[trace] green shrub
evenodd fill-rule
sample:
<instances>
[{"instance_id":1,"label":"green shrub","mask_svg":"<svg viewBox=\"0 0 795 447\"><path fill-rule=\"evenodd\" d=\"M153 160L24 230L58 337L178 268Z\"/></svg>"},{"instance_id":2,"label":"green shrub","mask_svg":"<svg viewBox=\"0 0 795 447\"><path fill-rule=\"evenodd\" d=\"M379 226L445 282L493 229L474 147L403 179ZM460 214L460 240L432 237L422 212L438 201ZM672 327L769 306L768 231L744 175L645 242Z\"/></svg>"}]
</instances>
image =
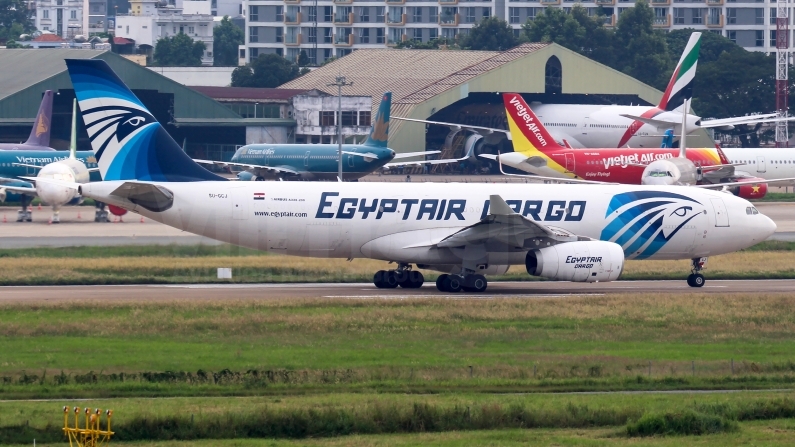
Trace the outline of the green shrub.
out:
<instances>
[{"instance_id":1,"label":"green shrub","mask_svg":"<svg viewBox=\"0 0 795 447\"><path fill-rule=\"evenodd\" d=\"M626 428L628 437L642 437L660 435L704 435L735 431L739 429L737 422L712 414L707 414L690 410L678 412L670 412L659 414L646 414L637 421L628 423Z\"/></svg>"}]
</instances>

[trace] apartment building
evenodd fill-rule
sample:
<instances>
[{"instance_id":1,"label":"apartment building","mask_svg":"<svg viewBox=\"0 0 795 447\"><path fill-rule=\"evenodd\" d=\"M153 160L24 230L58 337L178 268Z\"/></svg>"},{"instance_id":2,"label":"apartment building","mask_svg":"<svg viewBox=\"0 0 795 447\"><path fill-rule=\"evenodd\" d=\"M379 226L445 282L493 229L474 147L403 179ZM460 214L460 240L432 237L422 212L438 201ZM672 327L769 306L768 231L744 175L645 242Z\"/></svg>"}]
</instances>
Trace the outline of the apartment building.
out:
<instances>
[{"instance_id":1,"label":"apartment building","mask_svg":"<svg viewBox=\"0 0 795 447\"><path fill-rule=\"evenodd\" d=\"M48 31L64 39L70 39L78 35L82 35L84 28L83 14L84 8L84 0L37 0L29 6L35 8L34 17L34 24L37 30Z\"/></svg>"},{"instance_id":2,"label":"apartment building","mask_svg":"<svg viewBox=\"0 0 795 447\"><path fill-rule=\"evenodd\" d=\"M438 38L454 38L460 33L465 33L483 18L494 15L509 22L518 35L526 20L532 20L547 7L569 9L578 2L566 0L501 0L485 1L451 0L425 1L399 0L366 1L352 0L243 0L241 13L245 16L246 41L240 48L240 64L245 63L263 53L276 53L296 62L301 51L305 51L311 63L320 63L332 57L341 57L359 48L384 48L409 40L425 42ZM769 0L650 0L655 14L655 27L665 30L693 28L722 34L748 50L769 51L775 47L775 33L776 3ZM580 3L593 15L604 12L607 26L614 26L619 13L634 5L634 0L596 0Z\"/></svg>"},{"instance_id":3,"label":"apartment building","mask_svg":"<svg viewBox=\"0 0 795 447\"><path fill-rule=\"evenodd\" d=\"M167 5L163 6L158 0L131 0L129 14L117 14L115 22L115 36L133 40L137 48L143 48L144 52L151 52L159 39L167 37L172 37L178 34L186 34L194 40L203 42L206 47L202 57L202 65L213 65L213 34L214 20L210 12L210 3L206 1L180 1L181 7Z\"/></svg>"}]
</instances>

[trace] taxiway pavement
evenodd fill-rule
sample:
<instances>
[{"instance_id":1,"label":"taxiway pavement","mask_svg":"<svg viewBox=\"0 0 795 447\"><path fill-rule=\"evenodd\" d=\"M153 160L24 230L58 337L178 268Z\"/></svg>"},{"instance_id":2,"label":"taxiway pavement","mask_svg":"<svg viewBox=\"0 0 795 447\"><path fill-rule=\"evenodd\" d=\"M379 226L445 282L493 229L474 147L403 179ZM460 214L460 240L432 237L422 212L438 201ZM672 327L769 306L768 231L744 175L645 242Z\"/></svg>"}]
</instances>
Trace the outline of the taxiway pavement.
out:
<instances>
[{"instance_id":1,"label":"taxiway pavement","mask_svg":"<svg viewBox=\"0 0 795 447\"><path fill-rule=\"evenodd\" d=\"M434 283L428 282L420 289L377 289L373 285L364 283L268 284L201 284L167 285L73 286L22 286L4 287L0 299L0 304L19 303L98 302L142 302L209 301L218 302L240 300L298 299L314 298L340 299L411 299L416 298L483 299L515 297L534 298L548 298L590 295L659 293L714 294L747 293L790 294L795 290L795 280L711 280L707 279L706 285L701 288L690 288L684 280L648 281L620 281L608 283L580 283L539 281L517 282L492 282L484 294L457 293L457 294L437 292Z\"/></svg>"}]
</instances>

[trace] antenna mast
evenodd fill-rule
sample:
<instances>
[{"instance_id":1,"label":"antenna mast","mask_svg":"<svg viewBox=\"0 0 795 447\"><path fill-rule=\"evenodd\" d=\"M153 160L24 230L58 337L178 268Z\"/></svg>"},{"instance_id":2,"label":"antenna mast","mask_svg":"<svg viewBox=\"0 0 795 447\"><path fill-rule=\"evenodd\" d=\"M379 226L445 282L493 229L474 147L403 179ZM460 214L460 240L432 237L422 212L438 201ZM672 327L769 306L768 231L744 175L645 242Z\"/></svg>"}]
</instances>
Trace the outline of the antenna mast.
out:
<instances>
[{"instance_id":1,"label":"antenna mast","mask_svg":"<svg viewBox=\"0 0 795 447\"><path fill-rule=\"evenodd\" d=\"M777 117L775 138L776 142L776 147L788 147L788 123L786 120L788 113L788 61L789 57L788 18L788 12L789 0L780 0L777 4L776 29L776 58L777 62L776 75L776 109Z\"/></svg>"}]
</instances>

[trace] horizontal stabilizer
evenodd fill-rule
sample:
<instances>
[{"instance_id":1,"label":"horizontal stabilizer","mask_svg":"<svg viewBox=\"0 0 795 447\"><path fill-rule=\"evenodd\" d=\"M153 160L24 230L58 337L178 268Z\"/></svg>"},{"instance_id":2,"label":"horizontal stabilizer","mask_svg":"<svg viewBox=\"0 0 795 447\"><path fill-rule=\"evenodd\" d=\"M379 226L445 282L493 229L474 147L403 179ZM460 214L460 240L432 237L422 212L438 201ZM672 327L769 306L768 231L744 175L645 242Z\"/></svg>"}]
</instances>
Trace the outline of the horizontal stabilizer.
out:
<instances>
[{"instance_id":1,"label":"horizontal stabilizer","mask_svg":"<svg viewBox=\"0 0 795 447\"><path fill-rule=\"evenodd\" d=\"M621 114L620 116L638 121L654 126L659 129L669 128L678 126L681 127L681 123L678 123L674 121L661 120L634 115L628 114Z\"/></svg>"}]
</instances>

